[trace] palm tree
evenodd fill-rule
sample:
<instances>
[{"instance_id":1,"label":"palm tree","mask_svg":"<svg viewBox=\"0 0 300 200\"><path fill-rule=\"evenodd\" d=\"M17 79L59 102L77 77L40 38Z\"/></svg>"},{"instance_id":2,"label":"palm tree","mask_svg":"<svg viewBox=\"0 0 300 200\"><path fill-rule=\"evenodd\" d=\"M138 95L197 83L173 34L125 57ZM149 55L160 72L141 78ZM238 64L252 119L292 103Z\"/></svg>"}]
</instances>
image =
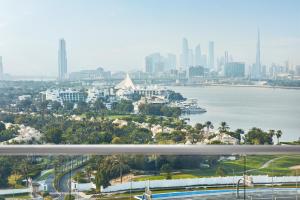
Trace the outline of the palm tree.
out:
<instances>
[{"instance_id":1,"label":"palm tree","mask_svg":"<svg viewBox=\"0 0 300 200\"><path fill-rule=\"evenodd\" d=\"M85 170L86 170L86 173L88 177L89 181L91 181L92 170L91 166L87 166Z\"/></svg>"},{"instance_id":2,"label":"palm tree","mask_svg":"<svg viewBox=\"0 0 300 200\"><path fill-rule=\"evenodd\" d=\"M282 135L283 134L281 130L277 130L275 134L277 139L277 144L279 144L279 139Z\"/></svg>"},{"instance_id":3,"label":"palm tree","mask_svg":"<svg viewBox=\"0 0 300 200\"><path fill-rule=\"evenodd\" d=\"M230 128L229 127L227 123L225 122L221 122L220 126L221 125L219 128L219 132L224 133L228 132Z\"/></svg>"},{"instance_id":4,"label":"palm tree","mask_svg":"<svg viewBox=\"0 0 300 200\"><path fill-rule=\"evenodd\" d=\"M198 131L202 131L205 126L204 125L200 123L196 123L195 125L195 129Z\"/></svg>"},{"instance_id":5,"label":"palm tree","mask_svg":"<svg viewBox=\"0 0 300 200\"><path fill-rule=\"evenodd\" d=\"M269 135L272 139L273 138L275 134L275 130L269 130Z\"/></svg>"},{"instance_id":6,"label":"palm tree","mask_svg":"<svg viewBox=\"0 0 300 200\"><path fill-rule=\"evenodd\" d=\"M241 141L242 136L240 136L244 134L244 130L242 129L238 129L234 132L238 134L239 134L239 140L238 138L239 142L240 145Z\"/></svg>"},{"instance_id":7,"label":"palm tree","mask_svg":"<svg viewBox=\"0 0 300 200\"><path fill-rule=\"evenodd\" d=\"M20 165L19 168L20 171L25 178L26 180L26 186L28 186L29 176L29 164L27 158L26 158L22 160Z\"/></svg>"},{"instance_id":8,"label":"palm tree","mask_svg":"<svg viewBox=\"0 0 300 200\"><path fill-rule=\"evenodd\" d=\"M122 155L117 155L113 157L113 161L112 165L113 163L112 169L117 169L119 171L120 175L120 180L122 184L123 178L123 172L124 170L129 168L129 166L127 165L125 157Z\"/></svg>"},{"instance_id":9,"label":"palm tree","mask_svg":"<svg viewBox=\"0 0 300 200\"><path fill-rule=\"evenodd\" d=\"M214 128L214 127L211 121L207 121L206 123L205 121L205 126L207 129L207 133L209 133L209 130Z\"/></svg>"}]
</instances>

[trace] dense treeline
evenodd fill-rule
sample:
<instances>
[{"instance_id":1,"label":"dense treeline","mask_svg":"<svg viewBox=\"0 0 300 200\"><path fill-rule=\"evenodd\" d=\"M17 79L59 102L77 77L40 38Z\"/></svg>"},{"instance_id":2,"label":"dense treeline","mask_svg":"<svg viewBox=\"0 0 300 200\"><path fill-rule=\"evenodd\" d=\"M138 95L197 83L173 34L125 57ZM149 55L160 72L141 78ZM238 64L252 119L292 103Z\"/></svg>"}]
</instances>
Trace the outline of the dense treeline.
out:
<instances>
[{"instance_id":1,"label":"dense treeline","mask_svg":"<svg viewBox=\"0 0 300 200\"><path fill-rule=\"evenodd\" d=\"M141 113L147 115L168 116L166 117L179 117L181 114L181 109L176 107L170 107L166 105L156 104L141 104L139 107L140 114Z\"/></svg>"}]
</instances>

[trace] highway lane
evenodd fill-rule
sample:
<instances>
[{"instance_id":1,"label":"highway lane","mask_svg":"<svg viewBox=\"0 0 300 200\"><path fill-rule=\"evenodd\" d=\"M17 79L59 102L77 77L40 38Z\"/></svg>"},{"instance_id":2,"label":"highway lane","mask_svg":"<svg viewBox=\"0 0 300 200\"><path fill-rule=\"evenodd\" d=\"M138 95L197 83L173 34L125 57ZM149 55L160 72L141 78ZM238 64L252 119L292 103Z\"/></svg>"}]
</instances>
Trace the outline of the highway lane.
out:
<instances>
[{"instance_id":1,"label":"highway lane","mask_svg":"<svg viewBox=\"0 0 300 200\"><path fill-rule=\"evenodd\" d=\"M300 154L300 145L122 145L117 145L0 145L0 155L102 155L125 154L146 154L151 155L155 154L160 155L285 155Z\"/></svg>"}]
</instances>

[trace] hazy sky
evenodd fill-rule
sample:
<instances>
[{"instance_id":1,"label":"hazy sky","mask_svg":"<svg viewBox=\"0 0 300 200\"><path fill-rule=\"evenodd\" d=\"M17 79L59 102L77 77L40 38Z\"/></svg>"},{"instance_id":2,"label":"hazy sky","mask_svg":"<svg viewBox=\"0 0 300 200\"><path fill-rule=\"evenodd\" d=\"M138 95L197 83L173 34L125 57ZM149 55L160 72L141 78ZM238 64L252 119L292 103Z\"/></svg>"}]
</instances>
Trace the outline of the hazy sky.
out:
<instances>
[{"instance_id":1,"label":"hazy sky","mask_svg":"<svg viewBox=\"0 0 300 200\"><path fill-rule=\"evenodd\" d=\"M57 75L57 55L58 39L62 37L67 41L68 72L80 69L94 68L100 66L113 71L121 70L144 69L144 57L148 54L155 52L180 54L182 36L188 38L190 47L194 48L200 42L202 52L206 53L209 39L215 41L215 55L220 56L227 49L236 61L243 61L249 64L255 62L257 27L260 27L261 32L262 60L265 65L273 62L282 63L287 60L292 64L300 64L300 28L299 24L300 16L300 0L294 0L160 0L0 0L0 53L3 57L4 68L5 72L17 75L46 75L50 76Z\"/></svg>"}]
</instances>

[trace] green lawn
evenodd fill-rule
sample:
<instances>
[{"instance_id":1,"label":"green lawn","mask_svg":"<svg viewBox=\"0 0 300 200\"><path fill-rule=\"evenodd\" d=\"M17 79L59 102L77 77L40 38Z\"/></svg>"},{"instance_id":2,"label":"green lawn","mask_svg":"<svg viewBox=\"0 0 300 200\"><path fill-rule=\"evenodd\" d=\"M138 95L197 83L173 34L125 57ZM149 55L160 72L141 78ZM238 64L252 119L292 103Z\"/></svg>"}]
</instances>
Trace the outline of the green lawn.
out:
<instances>
[{"instance_id":1,"label":"green lawn","mask_svg":"<svg viewBox=\"0 0 300 200\"><path fill-rule=\"evenodd\" d=\"M266 175L273 176L294 175L294 172L288 168L296 165L300 165L300 156L273 156L267 155L269 156L247 156L246 163L246 170L252 170L247 172L250 175ZM192 178L207 177L216 176L216 171L218 167L222 168L227 176L232 176L233 174L238 175L242 175L244 170L244 159L245 158L241 157L237 160L233 161L222 161L217 164L217 166L209 168L203 168L188 170L189 169L182 170L178 173L172 173L172 179L179 179ZM162 173L158 175L154 175L139 177L134 179L134 181L157 180L161 180L166 178ZM270 160L275 158L280 158L272 162L268 167L263 169L258 169Z\"/></svg>"},{"instance_id":2,"label":"green lawn","mask_svg":"<svg viewBox=\"0 0 300 200\"><path fill-rule=\"evenodd\" d=\"M54 169L53 169L51 170L50 170L43 175L37 178L36 181L39 181L47 179L49 175L53 174L54 173Z\"/></svg>"}]
</instances>

